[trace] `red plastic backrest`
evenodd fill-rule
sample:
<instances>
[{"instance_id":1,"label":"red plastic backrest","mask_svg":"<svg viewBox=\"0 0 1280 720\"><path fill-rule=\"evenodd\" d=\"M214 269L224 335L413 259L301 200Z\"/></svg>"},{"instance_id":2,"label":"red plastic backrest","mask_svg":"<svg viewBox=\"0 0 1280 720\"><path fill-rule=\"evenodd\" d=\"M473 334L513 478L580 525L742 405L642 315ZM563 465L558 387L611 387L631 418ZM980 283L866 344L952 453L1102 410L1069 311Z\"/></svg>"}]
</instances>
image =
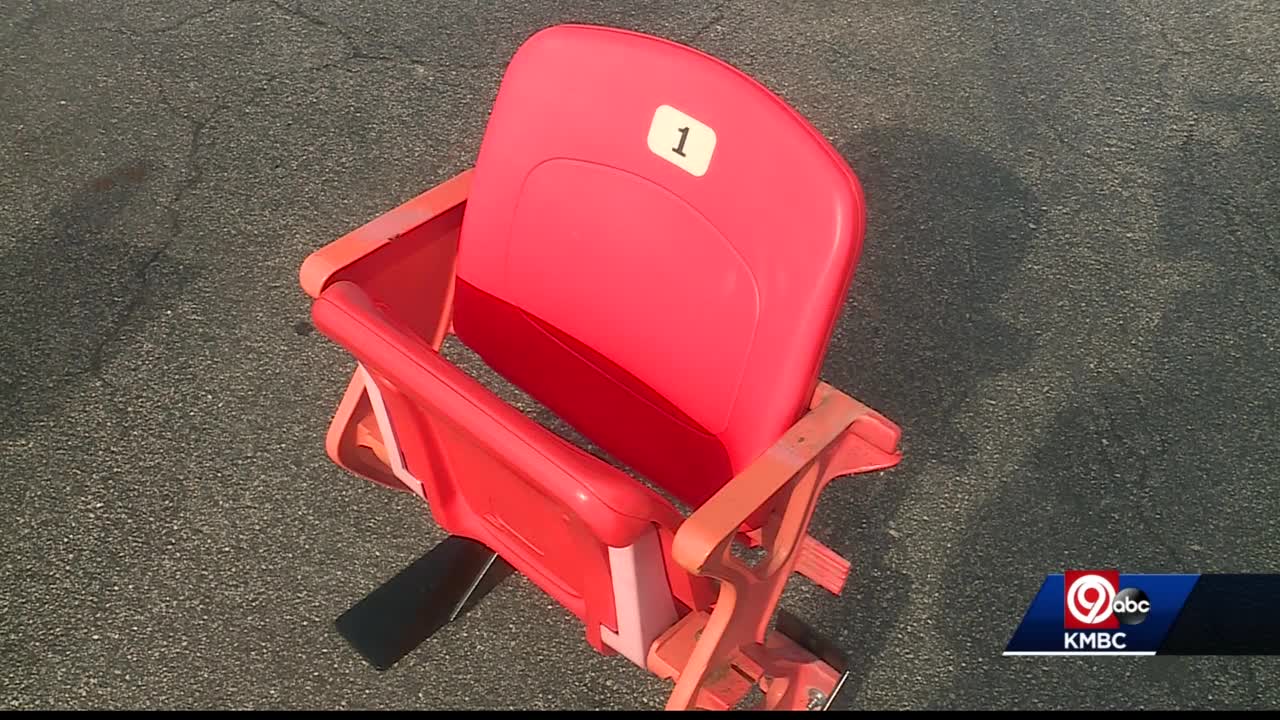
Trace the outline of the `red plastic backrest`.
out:
<instances>
[{"instance_id":1,"label":"red plastic backrest","mask_svg":"<svg viewBox=\"0 0 1280 720\"><path fill-rule=\"evenodd\" d=\"M481 146L462 230L454 324L457 335L492 366L618 459L695 507L771 445L804 412L861 248L865 222L861 190L849 167L812 126L763 86L721 61L679 44L626 31L586 26L559 26L537 33L521 47L507 69Z\"/></svg>"}]
</instances>

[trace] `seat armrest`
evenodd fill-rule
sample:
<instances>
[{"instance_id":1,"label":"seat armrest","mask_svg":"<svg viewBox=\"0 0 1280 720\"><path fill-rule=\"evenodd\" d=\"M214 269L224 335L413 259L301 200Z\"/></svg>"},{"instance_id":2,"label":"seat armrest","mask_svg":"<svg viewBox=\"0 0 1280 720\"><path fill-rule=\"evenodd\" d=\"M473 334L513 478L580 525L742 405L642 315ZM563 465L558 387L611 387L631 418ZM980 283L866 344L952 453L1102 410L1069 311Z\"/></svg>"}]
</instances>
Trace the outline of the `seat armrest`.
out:
<instances>
[{"instance_id":1,"label":"seat armrest","mask_svg":"<svg viewBox=\"0 0 1280 720\"><path fill-rule=\"evenodd\" d=\"M342 274L395 239L445 215L466 201L469 194L473 169L467 169L313 252L302 264L299 277L301 287L312 299L317 299L329 284L341 278Z\"/></svg>"},{"instance_id":2,"label":"seat armrest","mask_svg":"<svg viewBox=\"0 0 1280 720\"><path fill-rule=\"evenodd\" d=\"M804 474L815 463L822 462L821 474L827 479L842 475L881 469L896 464L900 457L897 447L900 432L896 425L862 403L822 382L815 393L810 409L762 456L735 477L686 519L674 538L673 555L679 564L693 574L700 574L717 549L731 542L748 518L766 505L791 482ZM772 547L769 552L776 555L789 555L792 547Z\"/></svg>"}]
</instances>

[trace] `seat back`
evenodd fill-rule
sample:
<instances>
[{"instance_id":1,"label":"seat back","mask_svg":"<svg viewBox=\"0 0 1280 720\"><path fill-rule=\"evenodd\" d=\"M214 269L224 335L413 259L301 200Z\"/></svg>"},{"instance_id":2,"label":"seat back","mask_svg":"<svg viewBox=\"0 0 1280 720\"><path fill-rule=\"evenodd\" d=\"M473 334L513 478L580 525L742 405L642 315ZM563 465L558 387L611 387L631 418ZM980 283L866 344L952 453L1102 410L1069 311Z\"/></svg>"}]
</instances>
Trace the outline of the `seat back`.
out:
<instances>
[{"instance_id":1,"label":"seat back","mask_svg":"<svg viewBox=\"0 0 1280 720\"><path fill-rule=\"evenodd\" d=\"M815 387L825 349L857 262L865 226L860 184L843 160L810 124L766 88L723 62L684 46L632 32L588 26L557 26L535 34L521 47L507 69L482 142L461 235L453 322L457 335L490 365L615 457L692 506L697 506L771 445L802 413Z\"/></svg>"}]
</instances>

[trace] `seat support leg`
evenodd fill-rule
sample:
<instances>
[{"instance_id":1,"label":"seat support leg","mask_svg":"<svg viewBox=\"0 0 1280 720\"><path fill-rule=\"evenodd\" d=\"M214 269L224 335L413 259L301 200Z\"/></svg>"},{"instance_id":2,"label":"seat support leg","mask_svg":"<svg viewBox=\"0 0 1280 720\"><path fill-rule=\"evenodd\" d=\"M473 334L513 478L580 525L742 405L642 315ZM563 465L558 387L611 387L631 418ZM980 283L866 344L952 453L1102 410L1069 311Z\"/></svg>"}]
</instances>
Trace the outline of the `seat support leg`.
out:
<instances>
[{"instance_id":1,"label":"seat support leg","mask_svg":"<svg viewBox=\"0 0 1280 720\"><path fill-rule=\"evenodd\" d=\"M450 536L342 614L335 623L339 634L377 670L387 670L449 623L468 611L512 572L513 568L483 544L457 536Z\"/></svg>"}]
</instances>

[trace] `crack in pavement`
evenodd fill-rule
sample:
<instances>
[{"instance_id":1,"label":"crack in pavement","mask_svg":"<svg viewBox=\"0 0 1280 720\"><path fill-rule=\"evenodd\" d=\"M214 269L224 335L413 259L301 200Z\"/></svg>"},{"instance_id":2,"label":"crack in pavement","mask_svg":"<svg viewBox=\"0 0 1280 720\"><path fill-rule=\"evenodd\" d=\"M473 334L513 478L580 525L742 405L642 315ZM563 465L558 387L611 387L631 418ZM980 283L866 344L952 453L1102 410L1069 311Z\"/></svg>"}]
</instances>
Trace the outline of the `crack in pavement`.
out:
<instances>
[{"instance_id":1,"label":"crack in pavement","mask_svg":"<svg viewBox=\"0 0 1280 720\"><path fill-rule=\"evenodd\" d=\"M205 173L200 156L207 128L223 113L232 108L232 101L225 101L216 105L202 117L188 111L173 99L161 83L155 81L150 66L144 62L143 75L152 86L159 100L172 115L189 124L188 147L183 163L183 178L169 200L163 204L168 220L168 235L135 270L125 305L107 325L111 328L91 350L86 372L103 380L102 369L110 346L121 339L130 321L144 305L153 282L152 271L182 236L183 226L181 207L189 195L200 183ZM300 8L294 9L277 0L231 0L227 4L195 13L169 25L137 32L124 27L105 27L99 28L134 39L140 35L153 36L172 32L238 4L259 2L310 25L336 34L344 45L342 58L268 74L260 83L260 87L240 101L251 100L266 92L277 82L299 74L331 70L353 61L367 61L408 65L426 68L426 64L409 56L401 46L390 44L403 55L382 55L366 52L348 29L310 14Z\"/></svg>"},{"instance_id":2,"label":"crack in pavement","mask_svg":"<svg viewBox=\"0 0 1280 720\"><path fill-rule=\"evenodd\" d=\"M182 231L182 218L179 207L184 198L199 182L203 174L203 168L197 159L203 132L212 116L202 121L195 121L189 136L188 150L184 165L188 170L175 192L173 198L163 205L168 218L169 234L134 271L134 281L125 304L110 323L111 330L107 333L91 348L86 373L107 382L102 370L109 346L121 338L130 321L142 307L147 297L151 282L150 272L175 243Z\"/></svg>"},{"instance_id":3,"label":"crack in pavement","mask_svg":"<svg viewBox=\"0 0 1280 720\"><path fill-rule=\"evenodd\" d=\"M157 34L175 31L195 21L216 13L226 10L238 4L259 1L257 0L227 0L226 4L212 7L205 10L194 13L170 24L157 27L148 28L142 31L145 34Z\"/></svg>"},{"instance_id":4,"label":"crack in pavement","mask_svg":"<svg viewBox=\"0 0 1280 720\"><path fill-rule=\"evenodd\" d=\"M726 11L730 3L730 0L719 0L711 9L709 19L695 30L691 36L691 42L699 40L716 25L724 20Z\"/></svg>"},{"instance_id":5,"label":"crack in pavement","mask_svg":"<svg viewBox=\"0 0 1280 720\"><path fill-rule=\"evenodd\" d=\"M424 66L422 62L412 58L406 49L394 43L386 43L400 53L400 56L374 54L365 51L357 40L348 29L338 24L313 15L305 10L300 2L296 9L288 7L280 0L263 0L268 4L288 15L316 27L338 34L347 48L347 60L400 61L411 65Z\"/></svg>"},{"instance_id":6,"label":"crack in pavement","mask_svg":"<svg viewBox=\"0 0 1280 720\"><path fill-rule=\"evenodd\" d=\"M88 364L84 372L104 380L102 370L109 347L122 338L129 322L145 304L152 282L151 271L176 243L183 233L183 222L181 207L186 198L199 184L205 172L199 158L206 129L219 115L232 107L230 100L217 105L202 118L186 111L175 102L161 84L154 82L151 77L151 68L143 63L143 75L153 87L159 100L172 115L190 125L187 151L182 165L185 169L183 178L169 200L163 204L168 220L168 235L134 271L134 281L128 291L128 297L122 309L108 324L110 329L91 349ZM249 96L254 98L275 82L291 75L323 69L335 63L326 62L271 74L264 79L261 88ZM193 15L168 28L143 31L144 35L155 35L173 31L197 19L208 16L237 4L255 0L232 0L229 4ZM126 28L114 27L104 29L136 39L137 34Z\"/></svg>"}]
</instances>

